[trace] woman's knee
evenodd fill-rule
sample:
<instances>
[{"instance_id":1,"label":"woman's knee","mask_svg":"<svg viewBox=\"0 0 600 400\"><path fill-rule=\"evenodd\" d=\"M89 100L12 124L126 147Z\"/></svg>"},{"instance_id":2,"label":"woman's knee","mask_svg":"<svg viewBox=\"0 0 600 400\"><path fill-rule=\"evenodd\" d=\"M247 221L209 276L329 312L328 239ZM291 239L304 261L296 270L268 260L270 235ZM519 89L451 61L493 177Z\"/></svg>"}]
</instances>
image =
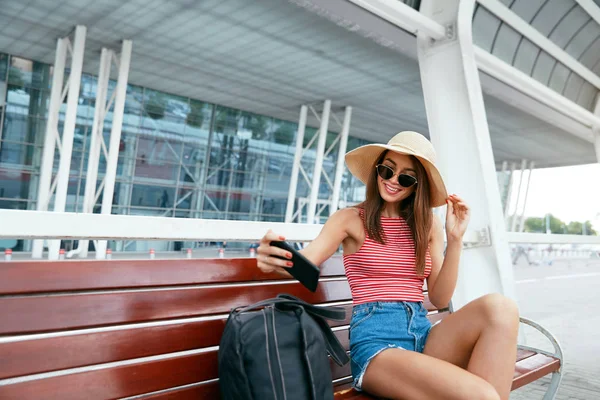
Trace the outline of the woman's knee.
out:
<instances>
[{"instance_id":1,"label":"woman's knee","mask_svg":"<svg viewBox=\"0 0 600 400\"><path fill-rule=\"evenodd\" d=\"M492 385L486 382L485 384L481 384L475 391L469 394L468 399L471 400L501 400L501 397Z\"/></svg>"},{"instance_id":2,"label":"woman's knee","mask_svg":"<svg viewBox=\"0 0 600 400\"><path fill-rule=\"evenodd\" d=\"M480 307L480 310L487 323L497 325L501 325L509 327L518 327L519 317L519 312L518 307L515 301L499 293L493 293L481 297L477 300Z\"/></svg>"},{"instance_id":3,"label":"woman's knee","mask_svg":"<svg viewBox=\"0 0 600 400\"><path fill-rule=\"evenodd\" d=\"M448 398L454 400L499 400L501 399L498 393L490 383L478 377L472 377L474 378L467 381L457 387L458 391Z\"/></svg>"}]
</instances>

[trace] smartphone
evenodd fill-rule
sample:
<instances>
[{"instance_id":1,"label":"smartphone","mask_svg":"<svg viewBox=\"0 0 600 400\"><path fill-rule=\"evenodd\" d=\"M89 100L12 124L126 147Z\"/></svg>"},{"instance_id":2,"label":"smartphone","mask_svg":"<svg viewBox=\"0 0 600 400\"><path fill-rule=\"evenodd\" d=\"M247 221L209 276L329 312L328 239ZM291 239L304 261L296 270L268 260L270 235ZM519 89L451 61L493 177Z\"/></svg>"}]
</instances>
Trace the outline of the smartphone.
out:
<instances>
[{"instance_id":1,"label":"smartphone","mask_svg":"<svg viewBox=\"0 0 600 400\"><path fill-rule=\"evenodd\" d=\"M320 273L320 269L311 262L291 245L284 241L272 241L270 245L286 250L292 254L292 259L290 260L293 264L293 266L285 269L309 290L315 292L319 281ZM275 257L287 260L286 258L275 256Z\"/></svg>"}]
</instances>

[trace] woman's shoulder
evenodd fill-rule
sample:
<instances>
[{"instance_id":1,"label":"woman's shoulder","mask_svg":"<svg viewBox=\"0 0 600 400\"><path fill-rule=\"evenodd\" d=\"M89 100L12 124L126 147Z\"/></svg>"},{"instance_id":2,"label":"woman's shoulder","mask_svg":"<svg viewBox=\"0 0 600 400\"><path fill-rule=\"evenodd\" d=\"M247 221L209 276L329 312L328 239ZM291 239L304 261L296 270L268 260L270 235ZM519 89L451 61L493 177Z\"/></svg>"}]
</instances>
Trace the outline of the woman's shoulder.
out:
<instances>
[{"instance_id":1,"label":"woman's shoulder","mask_svg":"<svg viewBox=\"0 0 600 400\"><path fill-rule=\"evenodd\" d=\"M334 220L337 223L345 223L362 222L362 218L360 209L356 207L345 207L347 208L340 209L333 214L330 218L330 220Z\"/></svg>"},{"instance_id":2,"label":"woman's shoulder","mask_svg":"<svg viewBox=\"0 0 600 400\"><path fill-rule=\"evenodd\" d=\"M339 229L342 229L348 233L357 232L362 231L363 227L363 220L360 209L356 207L347 207L337 211L328 219L327 224L335 226Z\"/></svg>"},{"instance_id":3,"label":"woman's shoulder","mask_svg":"<svg viewBox=\"0 0 600 400\"><path fill-rule=\"evenodd\" d=\"M357 240L361 239L364 233L363 219L361 209L357 207L347 207L337 211L332 215L328 221L338 229L343 230L348 237Z\"/></svg>"},{"instance_id":4,"label":"woman's shoulder","mask_svg":"<svg viewBox=\"0 0 600 400\"><path fill-rule=\"evenodd\" d=\"M362 221L362 215L363 211L361 208L352 206L354 207L348 207L338 210L338 212L344 220L349 221Z\"/></svg>"}]
</instances>

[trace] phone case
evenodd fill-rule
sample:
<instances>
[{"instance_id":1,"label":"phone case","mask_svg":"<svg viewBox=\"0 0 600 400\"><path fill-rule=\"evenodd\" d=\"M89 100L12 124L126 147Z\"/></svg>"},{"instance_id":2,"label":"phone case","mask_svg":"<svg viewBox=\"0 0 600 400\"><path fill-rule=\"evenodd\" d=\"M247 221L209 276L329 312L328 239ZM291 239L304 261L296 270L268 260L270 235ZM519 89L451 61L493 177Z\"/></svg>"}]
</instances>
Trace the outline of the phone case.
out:
<instances>
[{"instance_id":1,"label":"phone case","mask_svg":"<svg viewBox=\"0 0 600 400\"><path fill-rule=\"evenodd\" d=\"M284 241L272 241L270 245L281 248L292 253L292 260L293 266L285 269L308 289L313 292L315 292L318 285L320 274L320 269L316 266L289 244ZM276 256L276 257L284 259L284 258Z\"/></svg>"}]
</instances>

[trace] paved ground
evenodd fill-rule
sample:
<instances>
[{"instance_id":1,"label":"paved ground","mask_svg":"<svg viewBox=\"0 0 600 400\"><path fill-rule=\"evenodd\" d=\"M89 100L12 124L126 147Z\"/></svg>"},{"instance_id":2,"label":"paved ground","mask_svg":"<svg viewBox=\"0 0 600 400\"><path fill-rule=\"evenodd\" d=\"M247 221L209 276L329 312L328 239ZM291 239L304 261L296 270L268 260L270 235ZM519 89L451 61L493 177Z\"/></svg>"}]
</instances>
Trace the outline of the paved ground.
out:
<instances>
[{"instance_id":1,"label":"paved ground","mask_svg":"<svg viewBox=\"0 0 600 400\"><path fill-rule=\"evenodd\" d=\"M600 399L600 317L595 308L600 301L600 261L591 259L581 260L556 261L550 266L546 265L530 267L523 262L514 268L519 303L521 314L539 323L555 335L563 348L566 360L562 384L557 395L556 400L593 400ZM510 400L542 399L546 387L549 383L549 377L513 392ZM536 346L544 343L543 338L529 330L525 330L525 339L527 344ZM547 344L544 348L551 349Z\"/></svg>"}]
</instances>

